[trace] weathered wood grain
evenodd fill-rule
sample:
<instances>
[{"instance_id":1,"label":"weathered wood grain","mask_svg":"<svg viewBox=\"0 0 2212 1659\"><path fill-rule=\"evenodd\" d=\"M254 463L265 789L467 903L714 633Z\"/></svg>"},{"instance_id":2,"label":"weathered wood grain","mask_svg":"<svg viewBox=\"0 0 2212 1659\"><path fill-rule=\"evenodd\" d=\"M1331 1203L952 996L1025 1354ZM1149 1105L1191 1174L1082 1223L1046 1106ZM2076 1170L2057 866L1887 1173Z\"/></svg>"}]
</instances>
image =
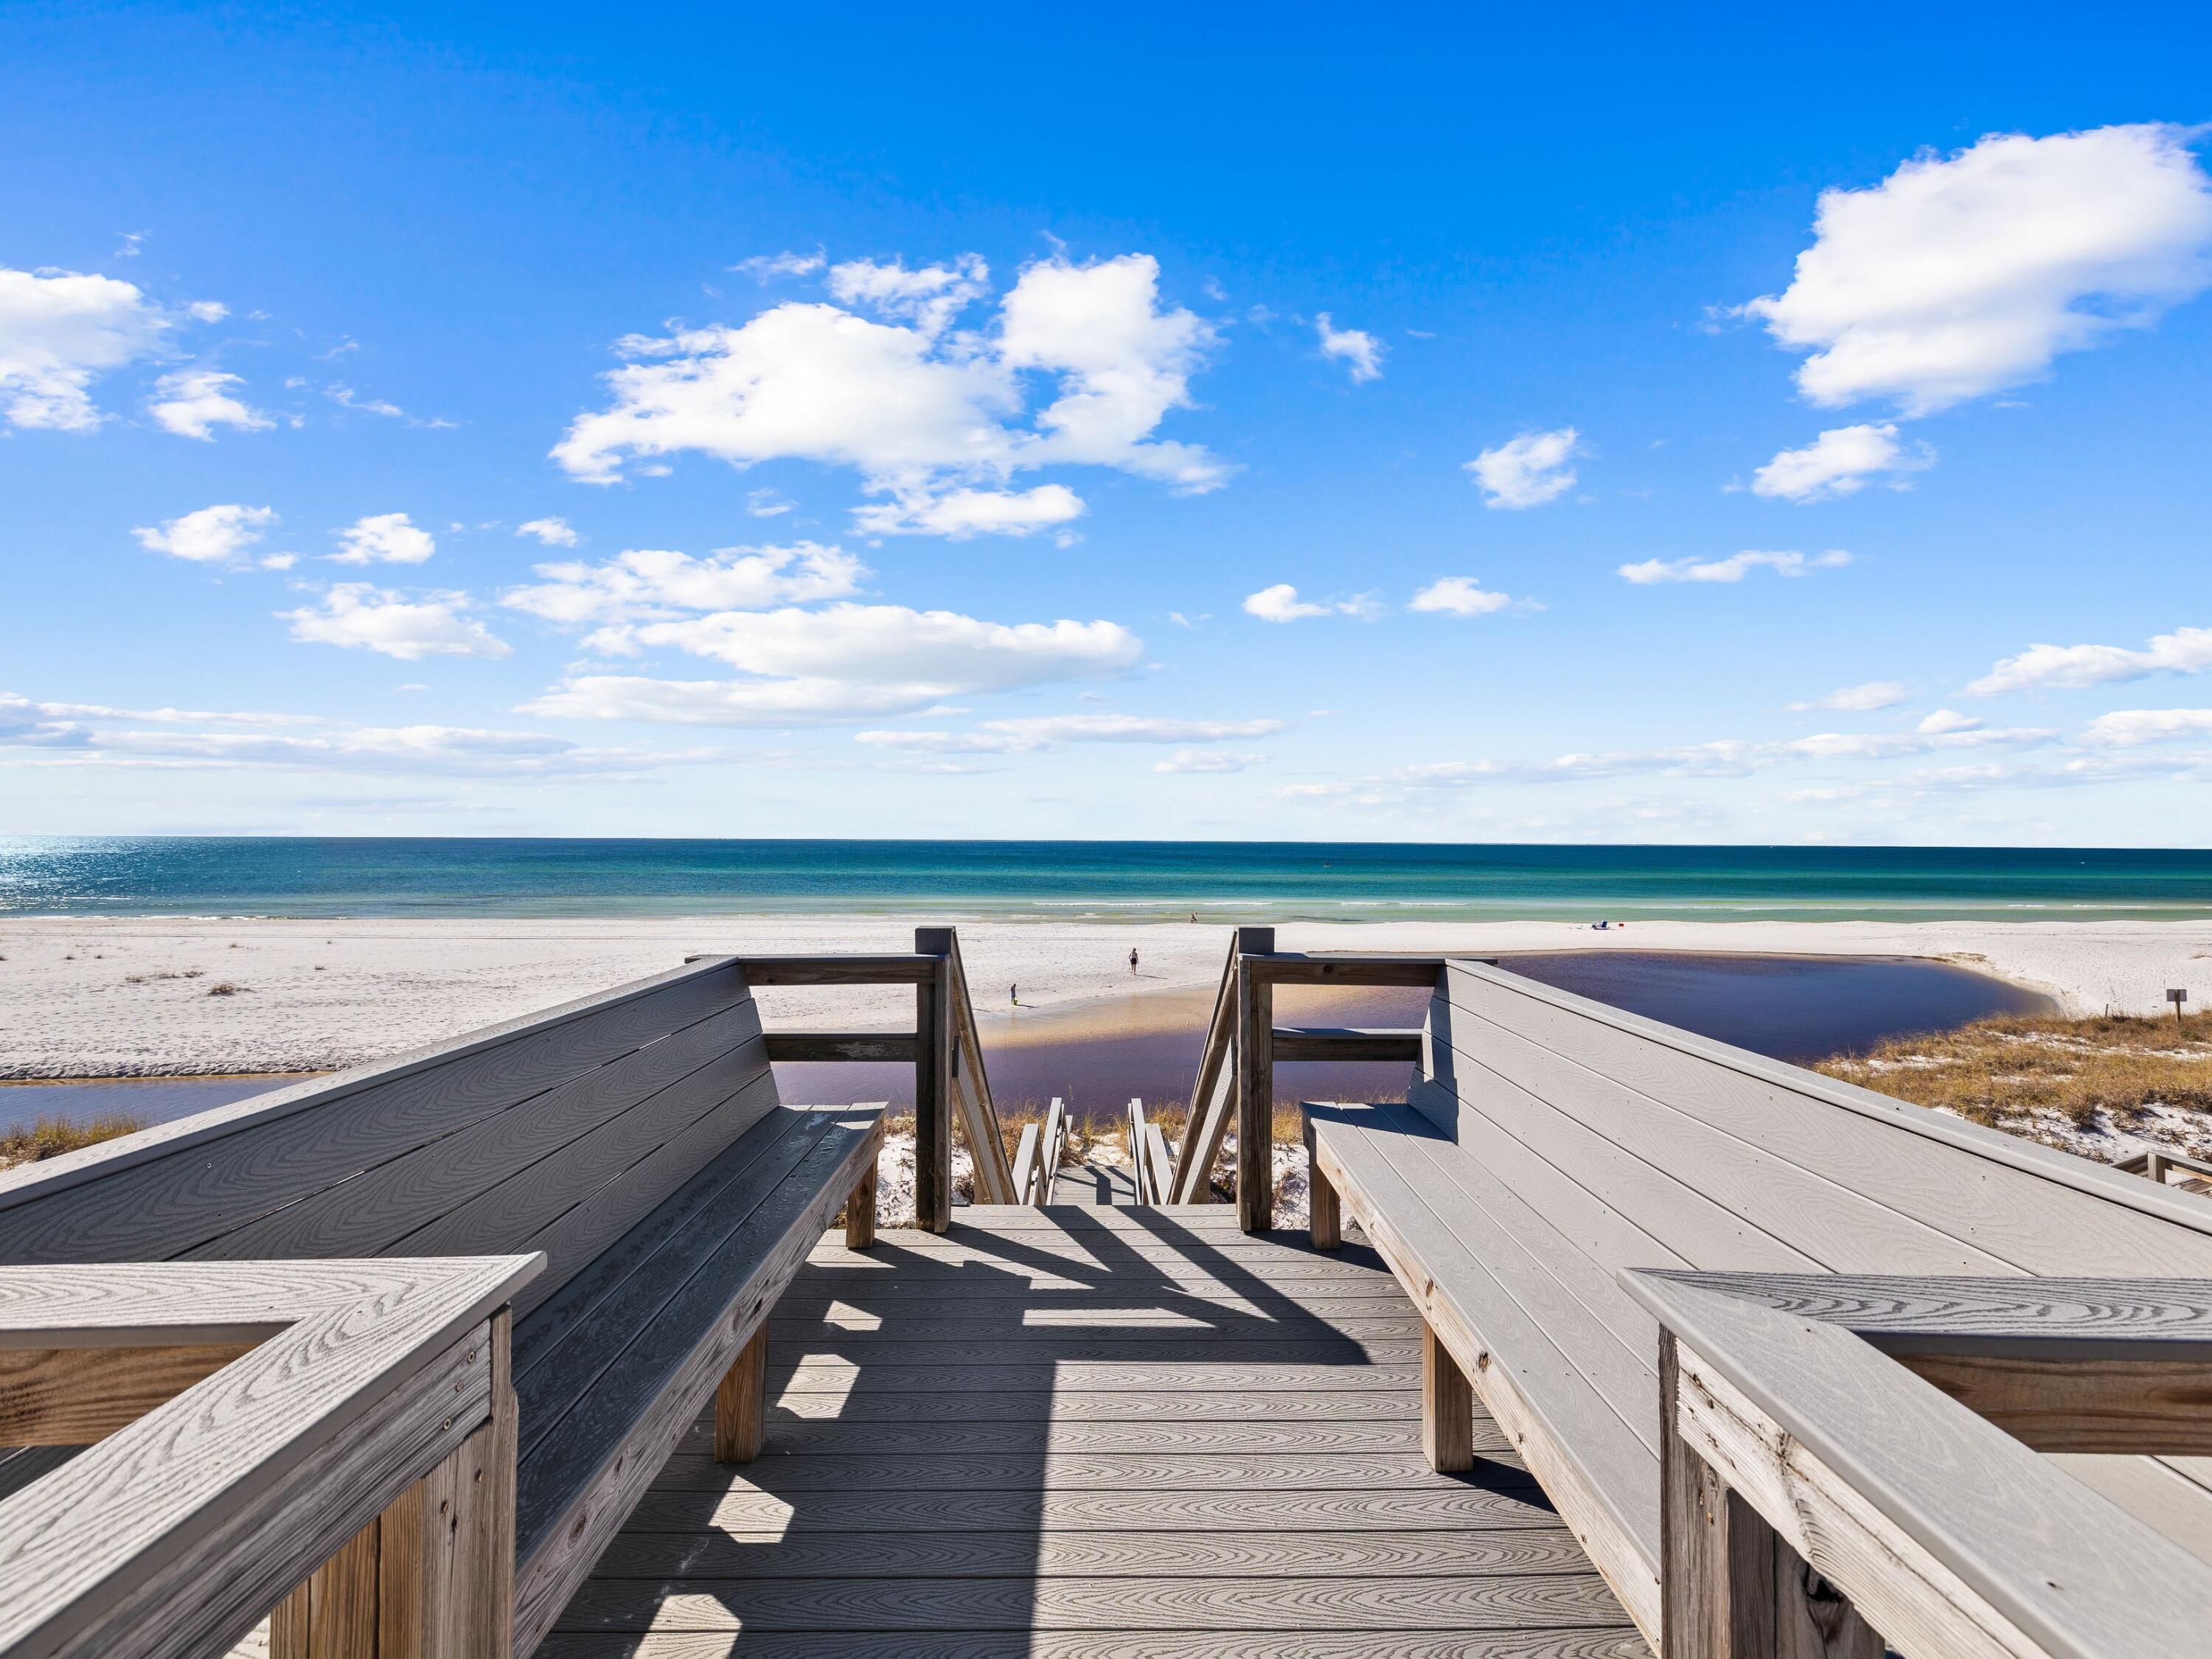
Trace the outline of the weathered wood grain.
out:
<instances>
[{"instance_id":1,"label":"weathered wood grain","mask_svg":"<svg viewBox=\"0 0 2212 1659\"><path fill-rule=\"evenodd\" d=\"M1277 1026L1272 1034L1274 1057L1278 1062L1316 1061L1418 1061L1422 1056L1422 1031L1418 1028L1389 1029L1301 1026Z\"/></svg>"},{"instance_id":2,"label":"weathered wood grain","mask_svg":"<svg viewBox=\"0 0 2212 1659\"><path fill-rule=\"evenodd\" d=\"M1677 1431L1805 1560L1843 1590L1874 1626L1906 1650L1962 1654L2186 1651L2203 1640L2203 1610L2212 1604L2212 1570L2058 1471L2052 1464L1916 1379L1841 1325L1791 1316L1677 1279L1631 1275L1630 1285L1677 1335Z\"/></svg>"},{"instance_id":3,"label":"weathered wood grain","mask_svg":"<svg viewBox=\"0 0 2212 1659\"><path fill-rule=\"evenodd\" d=\"M768 1330L764 1325L752 1334L716 1387L714 1413L714 1455L718 1462L750 1463L760 1455L767 1428L767 1368Z\"/></svg>"},{"instance_id":4,"label":"weathered wood grain","mask_svg":"<svg viewBox=\"0 0 2212 1659\"><path fill-rule=\"evenodd\" d=\"M276 1330L249 1352L0 1504L0 1643L48 1654L149 1655L216 1650L235 1638L424 1471L449 1455L492 1412L489 1316L538 1265L533 1257L455 1261L0 1268L0 1328L14 1340L96 1342L103 1334Z\"/></svg>"},{"instance_id":5,"label":"weathered wood grain","mask_svg":"<svg viewBox=\"0 0 2212 1659\"><path fill-rule=\"evenodd\" d=\"M860 1251L871 1249L875 1243L878 1218L878 1168L872 1163L863 1172L848 1197L844 1215L844 1243L847 1250Z\"/></svg>"},{"instance_id":6,"label":"weathered wood grain","mask_svg":"<svg viewBox=\"0 0 2212 1659\"><path fill-rule=\"evenodd\" d=\"M0 1349L0 1447L80 1446L99 1440L250 1352L252 1344L217 1344L167 1346Z\"/></svg>"}]
</instances>

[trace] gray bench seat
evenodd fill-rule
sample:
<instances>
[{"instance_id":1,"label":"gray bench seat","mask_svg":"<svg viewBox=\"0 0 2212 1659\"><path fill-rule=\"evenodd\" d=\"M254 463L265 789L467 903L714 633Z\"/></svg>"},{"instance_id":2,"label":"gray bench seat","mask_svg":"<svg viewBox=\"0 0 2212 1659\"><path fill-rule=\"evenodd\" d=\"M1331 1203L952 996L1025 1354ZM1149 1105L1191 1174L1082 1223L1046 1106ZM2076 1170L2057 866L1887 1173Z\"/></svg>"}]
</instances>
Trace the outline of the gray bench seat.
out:
<instances>
[{"instance_id":1,"label":"gray bench seat","mask_svg":"<svg viewBox=\"0 0 2212 1659\"><path fill-rule=\"evenodd\" d=\"M1647 1580L1656 1605L1660 1539L1656 1324L1537 1211L1408 1106L1309 1105L1304 1109L1315 1179L1357 1222L1425 1316L1425 1409L1435 1398L1437 1366L1449 1364L1470 1380L1570 1528L1626 1604ZM1448 1453L1431 1461L1463 1470L1473 1459Z\"/></svg>"},{"instance_id":2,"label":"gray bench seat","mask_svg":"<svg viewBox=\"0 0 2212 1659\"><path fill-rule=\"evenodd\" d=\"M2212 1204L2125 1174L1652 1022L1473 961L1448 963L1425 1024L1423 1060L1405 1106L1308 1106L1316 1244L1334 1243L1340 1212L1357 1220L1425 1316L1424 1413L1468 1413L1479 1395L1650 1640L1661 1641L1658 1325L1620 1285L1622 1269L2157 1278L2212 1276ZM2212 1459L2062 1455L2068 1470L2203 1558L2212 1560ZM1467 1434L1450 1422L1426 1422L1424 1438L1441 1467L1467 1467Z\"/></svg>"},{"instance_id":3,"label":"gray bench seat","mask_svg":"<svg viewBox=\"0 0 2212 1659\"><path fill-rule=\"evenodd\" d=\"M0 1263L545 1254L548 1265L511 1309L510 1372L517 1404L515 1652L529 1654L708 1402L747 1426L717 1438L729 1456L750 1455L763 1411L725 1384L761 1385L768 1314L836 1213L848 1207L848 1243L871 1239L881 1109L792 1107L779 1103L757 1010L738 964L720 957L397 1058L296 1085L0 1176ZM34 1449L0 1462L0 1486L52 1464L54 1449Z\"/></svg>"}]
</instances>

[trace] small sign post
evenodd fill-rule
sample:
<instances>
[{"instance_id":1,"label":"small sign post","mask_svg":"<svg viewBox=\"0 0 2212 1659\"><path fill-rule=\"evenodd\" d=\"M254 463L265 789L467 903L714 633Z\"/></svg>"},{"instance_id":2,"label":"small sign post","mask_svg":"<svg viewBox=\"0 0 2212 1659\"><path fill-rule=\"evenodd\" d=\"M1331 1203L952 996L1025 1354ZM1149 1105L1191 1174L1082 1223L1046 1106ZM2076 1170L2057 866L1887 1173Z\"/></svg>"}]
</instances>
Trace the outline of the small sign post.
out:
<instances>
[{"instance_id":1,"label":"small sign post","mask_svg":"<svg viewBox=\"0 0 2212 1659\"><path fill-rule=\"evenodd\" d=\"M2183 1005L2187 1000L2188 992L2182 988L2167 988L2165 994L2166 1000L2172 1006L2178 1026L2183 1024Z\"/></svg>"}]
</instances>

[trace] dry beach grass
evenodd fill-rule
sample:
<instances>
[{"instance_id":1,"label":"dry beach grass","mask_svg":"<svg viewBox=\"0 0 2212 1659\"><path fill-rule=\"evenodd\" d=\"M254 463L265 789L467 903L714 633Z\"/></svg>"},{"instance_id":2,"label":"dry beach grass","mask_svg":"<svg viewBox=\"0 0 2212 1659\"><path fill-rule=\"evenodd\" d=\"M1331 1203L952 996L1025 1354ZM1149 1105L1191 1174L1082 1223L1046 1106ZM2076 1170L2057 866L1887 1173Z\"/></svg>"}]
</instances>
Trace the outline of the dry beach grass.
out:
<instances>
[{"instance_id":1,"label":"dry beach grass","mask_svg":"<svg viewBox=\"0 0 2212 1659\"><path fill-rule=\"evenodd\" d=\"M1861 1054L1841 1055L1819 1063L1813 1069L1882 1093L2110 1162L2154 1145L2201 1154L2212 1150L2212 1021L2104 1016L2076 1019L2008 1016L1978 1021L1949 1032L1892 1040Z\"/></svg>"}]
</instances>

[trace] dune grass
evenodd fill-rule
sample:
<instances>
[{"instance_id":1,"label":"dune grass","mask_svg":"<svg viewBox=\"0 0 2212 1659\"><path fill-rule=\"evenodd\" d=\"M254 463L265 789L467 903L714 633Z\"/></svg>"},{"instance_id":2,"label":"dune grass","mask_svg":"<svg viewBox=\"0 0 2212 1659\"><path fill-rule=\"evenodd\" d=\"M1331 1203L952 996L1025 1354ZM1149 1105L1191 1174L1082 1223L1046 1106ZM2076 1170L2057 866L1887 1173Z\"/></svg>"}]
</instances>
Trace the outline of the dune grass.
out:
<instances>
[{"instance_id":1,"label":"dune grass","mask_svg":"<svg viewBox=\"0 0 2212 1659\"><path fill-rule=\"evenodd\" d=\"M143 1120L118 1113L82 1123L43 1115L27 1127L16 1127L0 1135L0 1169L53 1158L95 1144L132 1133L146 1127Z\"/></svg>"},{"instance_id":2,"label":"dune grass","mask_svg":"<svg viewBox=\"0 0 2212 1659\"><path fill-rule=\"evenodd\" d=\"M2108 1016L2079 1019L2005 1015L1976 1022L1954 1031L1894 1039L1863 1054L1840 1055L1816 1064L1814 1070L1919 1105L1946 1109L1984 1125L2027 1113L2053 1112L2085 1128L2102 1112L2122 1121L2153 1104L2212 1113L2212 1021Z\"/></svg>"}]
</instances>

